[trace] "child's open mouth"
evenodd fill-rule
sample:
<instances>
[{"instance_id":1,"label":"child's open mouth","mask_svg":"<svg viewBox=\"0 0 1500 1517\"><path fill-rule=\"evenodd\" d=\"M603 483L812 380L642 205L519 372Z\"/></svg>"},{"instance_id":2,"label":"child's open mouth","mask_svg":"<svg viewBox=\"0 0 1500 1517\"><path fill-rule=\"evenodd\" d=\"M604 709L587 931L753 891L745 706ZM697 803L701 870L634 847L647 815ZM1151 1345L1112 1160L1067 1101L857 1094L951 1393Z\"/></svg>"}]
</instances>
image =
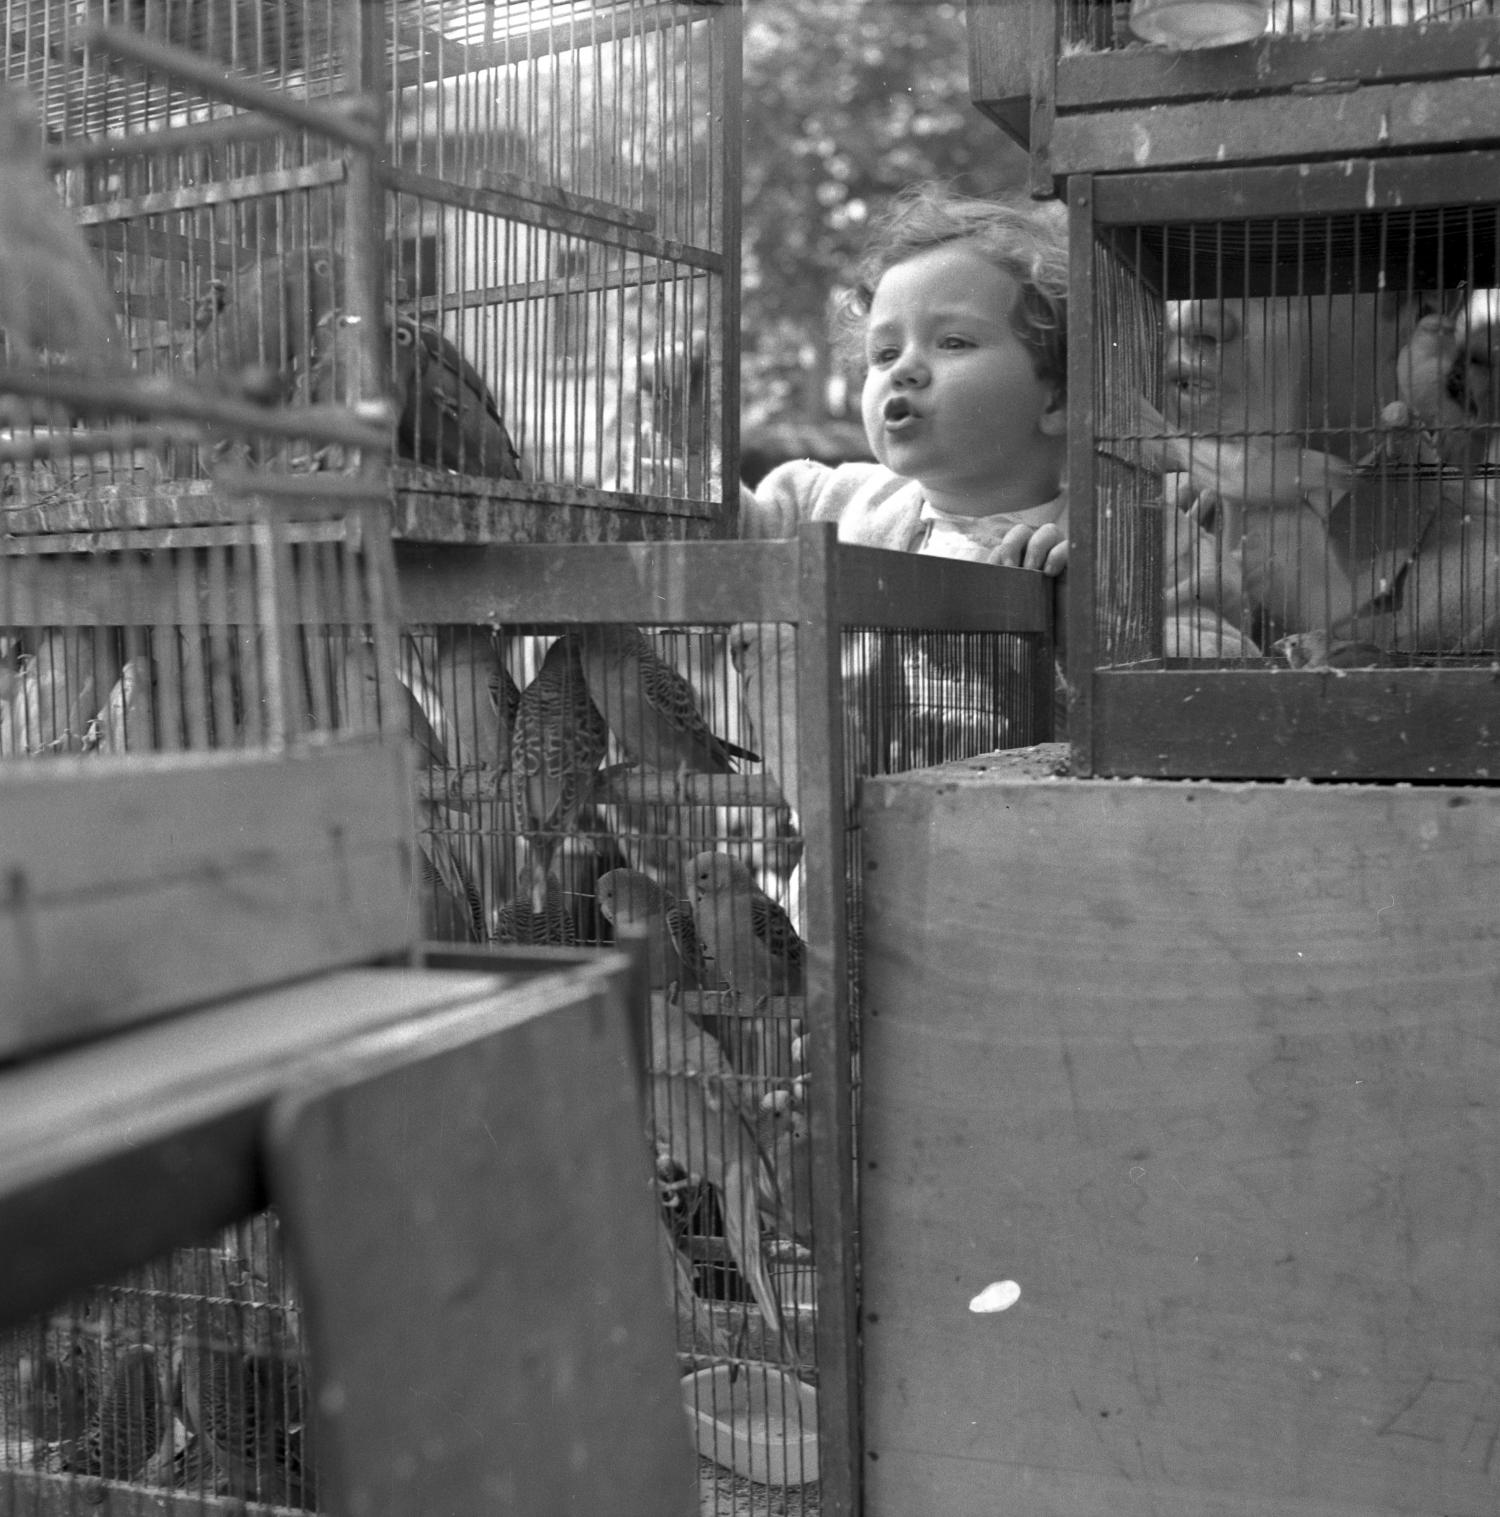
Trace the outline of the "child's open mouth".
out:
<instances>
[{"instance_id":1,"label":"child's open mouth","mask_svg":"<svg viewBox=\"0 0 1500 1517\"><path fill-rule=\"evenodd\" d=\"M884 404L882 416L886 431L900 431L918 419L909 402L903 397L893 397Z\"/></svg>"}]
</instances>

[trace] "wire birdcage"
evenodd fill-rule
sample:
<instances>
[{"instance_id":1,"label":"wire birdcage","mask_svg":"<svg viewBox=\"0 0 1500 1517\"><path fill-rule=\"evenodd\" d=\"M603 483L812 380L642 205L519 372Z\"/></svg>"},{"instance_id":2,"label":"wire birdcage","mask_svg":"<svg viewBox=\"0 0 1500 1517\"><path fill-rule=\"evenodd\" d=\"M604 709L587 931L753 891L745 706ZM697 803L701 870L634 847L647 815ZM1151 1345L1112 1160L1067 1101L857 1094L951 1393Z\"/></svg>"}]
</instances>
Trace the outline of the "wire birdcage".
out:
<instances>
[{"instance_id":1,"label":"wire birdcage","mask_svg":"<svg viewBox=\"0 0 1500 1517\"><path fill-rule=\"evenodd\" d=\"M834 545L830 528L784 542L515 548L407 562L402 597L413 629L401 682L424 765L424 850L452 871L444 919L457 939L576 946L613 942L627 925L644 934L651 993L647 1072L650 1128L675 1285L680 1351L701 1451L728 1471L770 1486L789 1510L838 1510L854 1489L852 1167L860 945L857 785L860 777L1038 742L1051 735L1050 583L1036 575Z\"/></svg>"},{"instance_id":2,"label":"wire birdcage","mask_svg":"<svg viewBox=\"0 0 1500 1517\"><path fill-rule=\"evenodd\" d=\"M106 263L134 370L260 404L389 398L395 467L388 476L397 535L444 542L714 536L728 519L736 398L728 352L736 326L736 139L727 102L738 75L735 13L688 4L395 0L380 8L339 0L276 7L244 0L107 0L75 4L27 0L8 9L9 76L38 95L52 164L91 243ZM64 515L111 523L123 512L170 525L215 519L215 478L229 465L315 474L344 466L341 447L210 444L167 450L117 449L59 470L45 461L11 469L12 526L47 530ZM268 128L268 99L302 131Z\"/></svg>"},{"instance_id":3,"label":"wire birdcage","mask_svg":"<svg viewBox=\"0 0 1500 1517\"><path fill-rule=\"evenodd\" d=\"M1491 377L1495 343L1497 219L1493 174L1470 155L1358 165L1356 190L1341 170L1097 178L1075 198L1074 299L1096 319L1076 349L1073 473L1093 541L1078 563L1098 602L1078 607L1081 761L1095 772L1400 778L1485 777L1495 765L1488 682L1500 628L1500 518L1495 509L1497 412ZM1233 191L1243 215L1209 221L1201 212Z\"/></svg>"}]
</instances>

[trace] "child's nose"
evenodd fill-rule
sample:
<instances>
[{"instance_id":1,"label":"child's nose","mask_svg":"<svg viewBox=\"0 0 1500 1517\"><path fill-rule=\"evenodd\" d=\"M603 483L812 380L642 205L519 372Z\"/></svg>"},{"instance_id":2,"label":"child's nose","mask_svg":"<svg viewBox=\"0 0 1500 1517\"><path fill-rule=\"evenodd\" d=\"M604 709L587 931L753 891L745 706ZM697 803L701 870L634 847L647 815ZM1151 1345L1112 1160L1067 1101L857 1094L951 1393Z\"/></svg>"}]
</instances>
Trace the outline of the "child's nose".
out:
<instances>
[{"instance_id":1,"label":"child's nose","mask_svg":"<svg viewBox=\"0 0 1500 1517\"><path fill-rule=\"evenodd\" d=\"M929 372L925 360L919 351L913 348L906 350L899 356L892 369L892 382L898 386L906 387L924 384L929 376Z\"/></svg>"}]
</instances>

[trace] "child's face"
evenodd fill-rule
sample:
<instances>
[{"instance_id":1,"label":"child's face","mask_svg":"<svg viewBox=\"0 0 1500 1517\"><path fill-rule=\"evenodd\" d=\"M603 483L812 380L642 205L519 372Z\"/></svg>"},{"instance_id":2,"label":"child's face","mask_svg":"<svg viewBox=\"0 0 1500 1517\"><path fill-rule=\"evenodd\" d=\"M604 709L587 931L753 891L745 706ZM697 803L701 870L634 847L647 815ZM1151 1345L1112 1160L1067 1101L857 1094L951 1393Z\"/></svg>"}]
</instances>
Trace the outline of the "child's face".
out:
<instances>
[{"instance_id":1,"label":"child's face","mask_svg":"<svg viewBox=\"0 0 1500 1517\"><path fill-rule=\"evenodd\" d=\"M1017 281L968 244L952 243L929 249L887 270L875 289L867 324L866 345L869 367L863 391L863 421L876 458L896 473L922 482L935 506L975 514L1044 503L1056 494L1066 416L1062 397L1036 374L1033 357L1011 324L1020 293Z\"/></svg>"}]
</instances>

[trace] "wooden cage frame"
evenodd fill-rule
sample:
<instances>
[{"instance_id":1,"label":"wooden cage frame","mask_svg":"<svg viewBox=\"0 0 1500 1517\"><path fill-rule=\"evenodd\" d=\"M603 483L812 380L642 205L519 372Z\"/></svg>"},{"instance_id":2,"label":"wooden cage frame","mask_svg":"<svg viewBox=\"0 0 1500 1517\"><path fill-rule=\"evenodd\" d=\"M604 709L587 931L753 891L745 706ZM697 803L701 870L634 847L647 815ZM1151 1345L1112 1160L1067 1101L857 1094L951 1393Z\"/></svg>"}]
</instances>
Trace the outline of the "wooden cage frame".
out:
<instances>
[{"instance_id":1,"label":"wooden cage frame","mask_svg":"<svg viewBox=\"0 0 1500 1517\"><path fill-rule=\"evenodd\" d=\"M1132 668L1100 667L1103 642L1097 490L1102 463L1092 437L1101 348L1109 339L1088 319L1073 322L1069 359L1069 479L1072 531L1068 670L1075 701L1069 719L1075 771L1087 775L1220 778L1291 777L1425 781L1500 778L1500 727L1494 671L1490 668L1290 670L1168 668L1150 658ZM1071 177L1068 187L1071 246L1071 305L1088 314L1097 310L1096 246L1115 227L1159 227L1205 221L1205 206L1228 218L1318 216L1500 203L1500 163L1492 153L1478 151L1397 159L1370 159L1346 163ZM1143 628L1159 623L1159 587L1144 570L1115 614ZM1144 510L1136 527L1138 564L1155 563L1148 540L1159 528ZM1246 294L1282 293L1274 266L1261 272L1262 284L1235 289ZM1153 271L1137 270L1149 286Z\"/></svg>"}]
</instances>

